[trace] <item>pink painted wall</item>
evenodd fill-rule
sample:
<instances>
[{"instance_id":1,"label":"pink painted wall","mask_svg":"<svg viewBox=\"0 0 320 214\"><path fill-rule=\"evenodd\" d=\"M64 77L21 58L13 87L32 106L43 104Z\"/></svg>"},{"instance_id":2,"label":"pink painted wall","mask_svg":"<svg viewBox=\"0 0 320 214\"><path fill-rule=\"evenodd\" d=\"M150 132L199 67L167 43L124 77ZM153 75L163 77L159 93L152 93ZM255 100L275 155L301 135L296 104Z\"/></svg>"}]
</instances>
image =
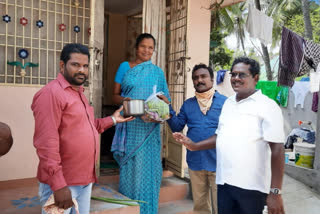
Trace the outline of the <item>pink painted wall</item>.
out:
<instances>
[{"instance_id":1,"label":"pink painted wall","mask_svg":"<svg viewBox=\"0 0 320 214\"><path fill-rule=\"evenodd\" d=\"M187 70L190 70L187 74L187 98L194 96L194 89L192 81L191 74L192 69L195 64L203 63L208 64L209 60L210 31L211 13L208 9L210 5L210 0L189 0L188 3L187 26L187 56L192 58L189 60L187 60Z\"/></svg>"},{"instance_id":2,"label":"pink painted wall","mask_svg":"<svg viewBox=\"0 0 320 214\"><path fill-rule=\"evenodd\" d=\"M31 106L33 96L41 87L28 87L6 86L0 85L0 95L1 99L0 112L0 120L8 124L11 128L13 136L14 142L12 147L8 154L0 158L0 181L35 177L38 163L38 159L33 144L34 120L30 106Z\"/></svg>"},{"instance_id":3,"label":"pink painted wall","mask_svg":"<svg viewBox=\"0 0 320 214\"><path fill-rule=\"evenodd\" d=\"M11 128L14 140L13 146L12 147L8 154L0 158L0 181L35 177L36 175L38 163L38 159L35 148L33 146L34 120L31 109L31 105L34 94L43 86L36 87L38 86L31 87L25 86L6 86L0 85L0 95L1 99L0 112L0 121L8 124ZM85 94L88 98L89 91L86 87Z\"/></svg>"}]
</instances>

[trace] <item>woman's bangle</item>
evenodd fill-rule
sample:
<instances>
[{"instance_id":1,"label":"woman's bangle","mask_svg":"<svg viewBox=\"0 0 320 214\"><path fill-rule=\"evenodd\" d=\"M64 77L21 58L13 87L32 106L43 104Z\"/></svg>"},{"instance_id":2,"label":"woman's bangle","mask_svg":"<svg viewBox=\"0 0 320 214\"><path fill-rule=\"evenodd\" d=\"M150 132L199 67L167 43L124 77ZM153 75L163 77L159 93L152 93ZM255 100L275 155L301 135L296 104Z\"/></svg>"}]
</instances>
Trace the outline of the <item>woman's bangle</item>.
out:
<instances>
[{"instance_id":1,"label":"woman's bangle","mask_svg":"<svg viewBox=\"0 0 320 214\"><path fill-rule=\"evenodd\" d=\"M113 125L114 127L117 123L116 118L115 120L114 116L111 116L111 118L113 121Z\"/></svg>"}]
</instances>

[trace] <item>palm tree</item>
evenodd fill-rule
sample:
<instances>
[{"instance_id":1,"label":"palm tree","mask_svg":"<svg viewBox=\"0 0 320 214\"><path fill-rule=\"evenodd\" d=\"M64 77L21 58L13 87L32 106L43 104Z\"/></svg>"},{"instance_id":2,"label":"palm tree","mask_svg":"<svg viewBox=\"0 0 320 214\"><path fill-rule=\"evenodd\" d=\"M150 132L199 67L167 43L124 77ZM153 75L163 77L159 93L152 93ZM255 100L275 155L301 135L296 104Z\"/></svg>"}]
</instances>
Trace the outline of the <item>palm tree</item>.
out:
<instances>
[{"instance_id":1,"label":"palm tree","mask_svg":"<svg viewBox=\"0 0 320 214\"><path fill-rule=\"evenodd\" d=\"M311 23L310 14L309 1L307 0L301 0L303 14L305 27L305 34L308 39L313 40L312 26Z\"/></svg>"},{"instance_id":2,"label":"palm tree","mask_svg":"<svg viewBox=\"0 0 320 214\"><path fill-rule=\"evenodd\" d=\"M212 18L211 22L213 28L218 28L222 29L229 34L235 34L237 39L237 44L242 46L241 47L244 54L245 55L247 55L245 49L244 41L245 37L244 25L245 23L244 15L245 11L245 3L239 3L241 4L234 5L224 8L219 8L219 5L215 7L211 7L212 11Z\"/></svg>"},{"instance_id":3,"label":"palm tree","mask_svg":"<svg viewBox=\"0 0 320 214\"><path fill-rule=\"evenodd\" d=\"M265 64L266 71L267 75L267 79L270 81L273 80L273 72L271 68L269 52L267 46L265 46L262 42L261 45L263 55L262 57ZM260 0L255 0L255 4L257 9L260 10L261 10L261 7Z\"/></svg>"}]
</instances>

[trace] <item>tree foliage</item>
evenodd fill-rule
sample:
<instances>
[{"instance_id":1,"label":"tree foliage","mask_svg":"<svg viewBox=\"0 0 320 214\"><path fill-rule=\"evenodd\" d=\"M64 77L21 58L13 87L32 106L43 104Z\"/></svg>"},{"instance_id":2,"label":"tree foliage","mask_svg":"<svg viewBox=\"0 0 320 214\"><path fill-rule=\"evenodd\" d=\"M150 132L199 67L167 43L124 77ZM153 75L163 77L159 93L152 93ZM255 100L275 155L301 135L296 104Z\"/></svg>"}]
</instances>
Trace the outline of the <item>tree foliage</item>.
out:
<instances>
[{"instance_id":1,"label":"tree foliage","mask_svg":"<svg viewBox=\"0 0 320 214\"><path fill-rule=\"evenodd\" d=\"M220 28L213 28L210 35L210 54L209 56L210 66L214 68L214 70L223 69L228 69L230 68L230 64L234 53L232 50L228 49L225 43L225 39L228 35L228 33L223 33L218 29Z\"/></svg>"},{"instance_id":2,"label":"tree foliage","mask_svg":"<svg viewBox=\"0 0 320 214\"><path fill-rule=\"evenodd\" d=\"M305 33L304 19L302 14L295 14L291 19L287 21L286 26L288 28L298 34L304 37L306 36ZM318 8L312 11L311 11L310 15L312 28L313 28L313 41L317 43L320 43L320 7L318 7Z\"/></svg>"},{"instance_id":3,"label":"tree foliage","mask_svg":"<svg viewBox=\"0 0 320 214\"><path fill-rule=\"evenodd\" d=\"M248 2L238 4L225 8L212 10L212 22L210 54L210 64L219 68L225 68L229 67L232 59L233 58L238 55L244 55L244 53L254 58L258 58L262 57L264 61L265 53L268 49L264 51L253 51L248 49L243 43L245 35L244 32L244 24L247 18L248 8ZM284 26L306 38L305 22L302 8L303 8L301 0L259 0L261 7L261 11L274 19L273 38L273 43L272 48L278 47L281 36L282 26ZM320 6L314 2L309 2L310 15L313 37L313 41L320 43ZM231 34L234 34L238 41L238 47L242 47L234 52L227 48L224 41L226 36ZM258 52L263 54L259 56Z\"/></svg>"}]
</instances>

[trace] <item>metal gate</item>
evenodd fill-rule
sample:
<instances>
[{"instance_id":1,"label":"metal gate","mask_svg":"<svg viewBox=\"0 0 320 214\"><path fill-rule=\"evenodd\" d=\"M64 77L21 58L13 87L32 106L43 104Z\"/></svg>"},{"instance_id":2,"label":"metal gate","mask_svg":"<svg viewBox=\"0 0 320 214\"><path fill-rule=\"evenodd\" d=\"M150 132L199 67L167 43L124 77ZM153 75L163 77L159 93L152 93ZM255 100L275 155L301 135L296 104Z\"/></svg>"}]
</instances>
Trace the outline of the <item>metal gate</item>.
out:
<instances>
[{"instance_id":1,"label":"metal gate","mask_svg":"<svg viewBox=\"0 0 320 214\"><path fill-rule=\"evenodd\" d=\"M186 41L187 27L187 12L188 0L171 0L170 11L167 15L167 60L167 80L170 94L171 98L171 103L174 110L179 111L183 103L186 98L186 53L187 45ZM165 128L166 134L166 167L172 171L179 176L184 177L183 165L185 157L185 150L182 145L176 143L172 137L172 133L168 126Z\"/></svg>"},{"instance_id":2,"label":"metal gate","mask_svg":"<svg viewBox=\"0 0 320 214\"><path fill-rule=\"evenodd\" d=\"M44 85L57 77L59 58L61 50L66 43L76 42L88 45L90 34L90 0L58 0L54 1L50 0L0 0L0 9L1 13L0 28L0 84L29 85Z\"/></svg>"}]
</instances>

